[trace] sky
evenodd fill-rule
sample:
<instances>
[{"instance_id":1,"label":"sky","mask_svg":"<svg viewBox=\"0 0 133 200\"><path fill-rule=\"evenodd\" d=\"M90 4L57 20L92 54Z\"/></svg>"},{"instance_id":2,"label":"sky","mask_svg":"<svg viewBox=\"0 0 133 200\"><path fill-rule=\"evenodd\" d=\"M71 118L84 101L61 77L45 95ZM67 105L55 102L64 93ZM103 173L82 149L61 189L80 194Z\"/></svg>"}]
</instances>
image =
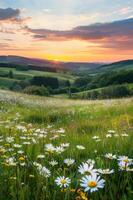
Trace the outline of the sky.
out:
<instances>
[{"instance_id":1,"label":"sky","mask_svg":"<svg viewBox=\"0 0 133 200\"><path fill-rule=\"evenodd\" d=\"M132 59L133 51L133 0L79 0L0 0L0 55L16 55L34 58L40 58L52 60L57 62L61 61L98 62L111 62L128 59Z\"/></svg>"}]
</instances>

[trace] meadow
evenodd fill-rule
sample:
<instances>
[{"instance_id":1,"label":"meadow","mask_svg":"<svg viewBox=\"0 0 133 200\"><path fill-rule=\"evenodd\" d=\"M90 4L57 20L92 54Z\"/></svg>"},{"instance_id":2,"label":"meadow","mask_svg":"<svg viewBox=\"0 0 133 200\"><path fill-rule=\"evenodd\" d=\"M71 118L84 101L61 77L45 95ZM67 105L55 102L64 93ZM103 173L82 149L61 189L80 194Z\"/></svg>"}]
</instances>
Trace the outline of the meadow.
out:
<instances>
[{"instance_id":1,"label":"meadow","mask_svg":"<svg viewBox=\"0 0 133 200\"><path fill-rule=\"evenodd\" d=\"M121 99L92 101L84 100L73 100L54 97L47 97L29 96L24 94L0 90L0 200L133 200L133 159L132 161L133 153L132 147L133 133L133 98L125 98Z\"/></svg>"}]
</instances>

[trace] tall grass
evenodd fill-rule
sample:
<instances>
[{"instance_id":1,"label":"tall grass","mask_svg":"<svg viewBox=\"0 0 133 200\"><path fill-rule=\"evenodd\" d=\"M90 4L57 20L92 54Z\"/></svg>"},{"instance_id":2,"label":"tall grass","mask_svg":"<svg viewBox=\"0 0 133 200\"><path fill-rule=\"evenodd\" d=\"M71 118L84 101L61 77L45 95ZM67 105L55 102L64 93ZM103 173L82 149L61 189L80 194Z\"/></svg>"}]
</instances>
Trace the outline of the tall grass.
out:
<instances>
[{"instance_id":1,"label":"tall grass","mask_svg":"<svg viewBox=\"0 0 133 200\"><path fill-rule=\"evenodd\" d=\"M127 168L123 170L118 165L119 161L117 160L119 156L124 155L132 159L133 153L132 149L133 117L133 103L132 99L111 100L101 101L77 101L58 99L34 97L25 95L21 95L9 92L1 92L0 97L0 200L72 200L77 199L107 200L131 200L133 196L132 168L132 165L129 166L130 172ZM84 188L81 188L80 181L83 176L78 172L78 168L82 162L86 162L89 158L95 160L94 169L113 169L114 171L111 175L99 174L101 178L105 180L105 184L104 188L92 193L88 192L84 192ZM72 183L66 188L61 188L55 183L55 179L60 176L70 177ZM55 151L51 153L46 150L45 145L51 143L56 149L64 143L69 143L69 146L63 148L64 152ZM47 172L41 173L41 169L36 165L45 166L50 172L50 176L47 177ZM67 158L71 158L76 161L68 167L63 161ZM106 153L111 153L116 156L116 159L110 160L105 158ZM55 159L58 165L53 166L49 163ZM76 145L82 145L85 149L78 149ZM109 130L114 130L113 134L108 133Z\"/></svg>"}]
</instances>

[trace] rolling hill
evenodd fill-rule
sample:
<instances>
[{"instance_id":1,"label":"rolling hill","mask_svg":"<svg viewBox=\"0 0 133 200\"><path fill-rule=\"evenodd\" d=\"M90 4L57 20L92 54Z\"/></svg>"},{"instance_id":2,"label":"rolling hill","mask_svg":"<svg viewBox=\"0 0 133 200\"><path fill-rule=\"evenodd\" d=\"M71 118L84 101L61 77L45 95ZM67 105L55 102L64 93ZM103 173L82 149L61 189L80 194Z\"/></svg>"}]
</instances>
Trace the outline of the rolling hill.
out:
<instances>
[{"instance_id":1,"label":"rolling hill","mask_svg":"<svg viewBox=\"0 0 133 200\"><path fill-rule=\"evenodd\" d=\"M133 60L125 60L108 64L102 63L84 62L57 62L44 59L26 58L27 57L15 56L10 55L8 56L0 56L0 63L3 64L17 65L19 65L23 67L28 66L30 70L45 71L50 71L54 72L61 71L68 71L74 74L83 75L87 73L93 75L99 73L109 72L113 70L114 71L122 70L129 69L127 70L133 69Z\"/></svg>"},{"instance_id":2,"label":"rolling hill","mask_svg":"<svg viewBox=\"0 0 133 200\"><path fill-rule=\"evenodd\" d=\"M90 70L94 71L92 70L96 69L102 65L102 63L96 63L74 62L60 62L47 60L41 59L28 58L19 56L13 56L11 55L7 56L0 56L0 63L3 64L18 65L27 66L31 69L36 70L43 71L43 69L47 68L54 69L56 71L61 71L59 70L68 71L77 72L77 71L81 72L89 70Z\"/></svg>"},{"instance_id":3,"label":"rolling hill","mask_svg":"<svg viewBox=\"0 0 133 200\"><path fill-rule=\"evenodd\" d=\"M116 62L109 64L102 65L97 69L95 71L95 68L93 72L99 73L103 73L113 71L125 70L129 70L133 69L133 60L125 60L117 62Z\"/></svg>"}]
</instances>

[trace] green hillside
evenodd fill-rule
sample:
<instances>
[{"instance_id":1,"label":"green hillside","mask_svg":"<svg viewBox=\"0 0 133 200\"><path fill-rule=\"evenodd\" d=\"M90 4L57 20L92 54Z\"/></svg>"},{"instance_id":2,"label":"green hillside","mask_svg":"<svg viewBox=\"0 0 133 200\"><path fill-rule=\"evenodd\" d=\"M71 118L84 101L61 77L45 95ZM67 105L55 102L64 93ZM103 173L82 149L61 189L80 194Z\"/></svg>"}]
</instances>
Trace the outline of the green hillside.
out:
<instances>
[{"instance_id":1,"label":"green hillside","mask_svg":"<svg viewBox=\"0 0 133 200\"><path fill-rule=\"evenodd\" d=\"M95 70L96 69L92 70L92 73L104 73L113 71L128 70L133 70L133 60L126 60L124 61L116 62L109 64L100 66L100 67Z\"/></svg>"},{"instance_id":2,"label":"green hillside","mask_svg":"<svg viewBox=\"0 0 133 200\"><path fill-rule=\"evenodd\" d=\"M6 74L10 72L8 71L12 71L14 75L15 78L18 79L23 79L32 78L34 76L44 76L55 77L61 80L67 80L74 81L76 78L77 77L70 74L71 73L55 72L46 72L34 70L19 71L14 68L6 68L0 67L0 75Z\"/></svg>"},{"instance_id":3,"label":"green hillside","mask_svg":"<svg viewBox=\"0 0 133 200\"><path fill-rule=\"evenodd\" d=\"M23 94L0 90L0 143L0 186L1 184L0 194L1 200L87 200L91 199L98 200L115 200L117 196L119 200L131 200L133 184L132 177L133 166L132 161L133 153L132 149L133 131L133 99L106 100L96 101L86 101L55 98L30 96ZM103 188L98 188L98 191L91 193L85 192L80 180L87 176L85 174L95 173L99 180L104 180ZM64 182L62 182L62 188L58 186L55 179L65 177L70 181L67 188L63 187ZM95 179L92 175L91 178Z\"/></svg>"},{"instance_id":4,"label":"green hillside","mask_svg":"<svg viewBox=\"0 0 133 200\"><path fill-rule=\"evenodd\" d=\"M132 96L133 94L133 83L129 84L122 84L111 86L99 88L88 90L84 91L71 94L71 98L80 99L101 99L114 98L128 96Z\"/></svg>"}]
</instances>

